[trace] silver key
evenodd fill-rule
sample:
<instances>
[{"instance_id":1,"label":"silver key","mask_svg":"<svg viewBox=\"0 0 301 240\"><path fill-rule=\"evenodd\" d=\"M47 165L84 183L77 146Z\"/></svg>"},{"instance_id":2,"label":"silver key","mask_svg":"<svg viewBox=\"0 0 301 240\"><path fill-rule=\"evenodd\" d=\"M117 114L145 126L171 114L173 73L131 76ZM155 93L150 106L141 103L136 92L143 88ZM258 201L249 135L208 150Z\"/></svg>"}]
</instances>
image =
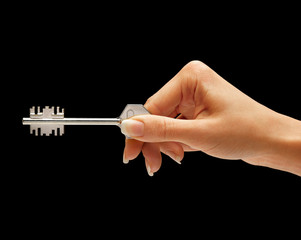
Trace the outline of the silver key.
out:
<instances>
[{"instance_id":1,"label":"silver key","mask_svg":"<svg viewBox=\"0 0 301 240\"><path fill-rule=\"evenodd\" d=\"M144 107L142 104L128 104L122 112L118 118L64 118L64 109L61 109L58 107L55 108L46 106L41 112L39 107L35 108L35 107L30 108L30 114L29 118L23 118L22 125L30 125L30 133L33 134L34 132L37 137L39 134L48 136L53 133L55 136L64 134L64 126L67 125L111 125L120 126L122 121L133 116L144 114L150 114Z\"/></svg>"}]
</instances>

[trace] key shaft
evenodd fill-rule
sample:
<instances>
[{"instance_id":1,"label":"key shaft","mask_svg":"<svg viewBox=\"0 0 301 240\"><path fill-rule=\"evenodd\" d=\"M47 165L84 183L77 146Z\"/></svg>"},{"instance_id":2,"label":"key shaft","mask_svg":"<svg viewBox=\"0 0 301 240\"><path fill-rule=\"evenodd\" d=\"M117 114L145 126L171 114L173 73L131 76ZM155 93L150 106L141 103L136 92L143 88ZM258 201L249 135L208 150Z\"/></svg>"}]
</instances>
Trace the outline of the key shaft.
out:
<instances>
[{"instance_id":1,"label":"key shaft","mask_svg":"<svg viewBox=\"0 0 301 240\"><path fill-rule=\"evenodd\" d=\"M23 118L23 125L29 125L33 124L46 125L56 124L69 125L114 125L118 126L121 122L121 118L68 118L54 119L49 118L39 119L27 118Z\"/></svg>"}]
</instances>

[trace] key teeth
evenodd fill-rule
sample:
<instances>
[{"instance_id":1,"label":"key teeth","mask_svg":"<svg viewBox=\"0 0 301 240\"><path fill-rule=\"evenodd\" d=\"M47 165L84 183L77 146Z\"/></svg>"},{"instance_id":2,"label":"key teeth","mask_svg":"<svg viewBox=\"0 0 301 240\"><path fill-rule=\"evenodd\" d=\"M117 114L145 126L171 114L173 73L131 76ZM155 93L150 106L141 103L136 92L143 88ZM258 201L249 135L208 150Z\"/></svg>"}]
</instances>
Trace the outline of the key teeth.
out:
<instances>
[{"instance_id":1,"label":"key teeth","mask_svg":"<svg viewBox=\"0 0 301 240\"><path fill-rule=\"evenodd\" d=\"M63 107L61 111L60 112L60 108L58 105L56 108L56 114L54 114L54 110L52 115L53 117L54 118L64 118L64 109Z\"/></svg>"},{"instance_id":2,"label":"key teeth","mask_svg":"<svg viewBox=\"0 0 301 240\"><path fill-rule=\"evenodd\" d=\"M37 113L36 114L36 109L34 105L31 109L30 107L30 118L42 118L42 113L40 112L40 108L38 105L37 109Z\"/></svg>"},{"instance_id":3,"label":"key teeth","mask_svg":"<svg viewBox=\"0 0 301 240\"><path fill-rule=\"evenodd\" d=\"M40 134L42 132L40 128L41 127L31 126L30 127L30 134L34 134L35 136L39 136L39 132L38 129L40 129Z\"/></svg>"},{"instance_id":4,"label":"key teeth","mask_svg":"<svg viewBox=\"0 0 301 240\"><path fill-rule=\"evenodd\" d=\"M35 126L31 125L30 128L30 134L34 134L36 136L51 136L49 135L56 136L62 136L64 133L64 126L62 125L58 126L46 127L41 125Z\"/></svg>"},{"instance_id":5,"label":"key teeth","mask_svg":"<svg viewBox=\"0 0 301 240\"><path fill-rule=\"evenodd\" d=\"M30 118L35 119L49 118L51 119L56 118L54 119L60 118L64 118L64 111L63 107L61 111L59 106L56 107L56 113L54 112L55 108L54 106L50 107L49 106L45 106L41 112L40 107L41 106L37 106L37 111L36 113L36 108L34 105L31 109L30 107Z\"/></svg>"},{"instance_id":6,"label":"key teeth","mask_svg":"<svg viewBox=\"0 0 301 240\"><path fill-rule=\"evenodd\" d=\"M59 130L59 136L62 136L64 133L64 126L60 126L59 128L60 132ZM57 130L58 130L58 129L57 128Z\"/></svg>"},{"instance_id":7,"label":"key teeth","mask_svg":"<svg viewBox=\"0 0 301 240\"><path fill-rule=\"evenodd\" d=\"M59 114L64 114L64 108L61 109L61 110L60 112L60 107L58 105L56 108L56 113Z\"/></svg>"},{"instance_id":8,"label":"key teeth","mask_svg":"<svg viewBox=\"0 0 301 240\"><path fill-rule=\"evenodd\" d=\"M29 114L31 119L63 119L64 117L64 108L60 108L59 106L54 107L53 105L52 107L46 106L41 110L40 106L34 107L36 106L32 106L30 109L30 114ZM36 136L51 136L49 135L58 136L62 136L64 133L64 125L60 124L51 125L37 124L31 124L30 127L30 134L34 134Z\"/></svg>"}]
</instances>

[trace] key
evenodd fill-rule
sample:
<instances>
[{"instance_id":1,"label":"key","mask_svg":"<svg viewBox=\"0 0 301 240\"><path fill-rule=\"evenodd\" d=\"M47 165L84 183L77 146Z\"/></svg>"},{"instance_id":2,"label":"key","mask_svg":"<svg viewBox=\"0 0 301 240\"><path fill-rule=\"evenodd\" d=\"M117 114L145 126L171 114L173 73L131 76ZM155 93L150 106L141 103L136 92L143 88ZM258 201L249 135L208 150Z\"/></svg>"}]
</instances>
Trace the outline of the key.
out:
<instances>
[{"instance_id":1,"label":"key","mask_svg":"<svg viewBox=\"0 0 301 240\"><path fill-rule=\"evenodd\" d=\"M22 121L23 125L30 125L30 132L31 134L35 133L36 136L40 135L44 135L48 136L53 133L55 136L64 134L64 126L67 125L111 125L120 126L122 121L129 118L133 116L144 114L150 114L144 107L142 104L128 104L124 109L121 114L118 118L64 118L64 109L60 109L60 107L52 107L46 106L41 112L40 107L35 108L35 107L30 108L30 114L29 118L23 118Z\"/></svg>"}]
</instances>

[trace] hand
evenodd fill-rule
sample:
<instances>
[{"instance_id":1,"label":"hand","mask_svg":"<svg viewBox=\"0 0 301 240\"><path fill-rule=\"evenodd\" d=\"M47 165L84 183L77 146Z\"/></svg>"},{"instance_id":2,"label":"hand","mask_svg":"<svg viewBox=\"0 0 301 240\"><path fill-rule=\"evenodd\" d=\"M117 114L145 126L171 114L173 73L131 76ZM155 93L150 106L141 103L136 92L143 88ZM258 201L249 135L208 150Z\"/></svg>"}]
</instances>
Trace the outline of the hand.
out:
<instances>
[{"instance_id":1,"label":"hand","mask_svg":"<svg viewBox=\"0 0 301 240\"><path fill-rule=\"evenodd\" d=\"M201 151L215 157L226 159L242 159L248 163L276 168L292 172L301 175L301 125L300 121L279 114L253 100L226 81L206 65L198 61L193 61L184 66L182 70L146 102L145 106L152 115L144 115L136 116L122 122L121 127L123 133L133 139L126 139L124 154L124 162L127 163L138 156L141 150L144 156L147 170L150 176L159 170L162 161L161 152L169 156L180 164L186 151ZM285 161L288 157L291 161Z\"/></svg>"}]
</instances>

